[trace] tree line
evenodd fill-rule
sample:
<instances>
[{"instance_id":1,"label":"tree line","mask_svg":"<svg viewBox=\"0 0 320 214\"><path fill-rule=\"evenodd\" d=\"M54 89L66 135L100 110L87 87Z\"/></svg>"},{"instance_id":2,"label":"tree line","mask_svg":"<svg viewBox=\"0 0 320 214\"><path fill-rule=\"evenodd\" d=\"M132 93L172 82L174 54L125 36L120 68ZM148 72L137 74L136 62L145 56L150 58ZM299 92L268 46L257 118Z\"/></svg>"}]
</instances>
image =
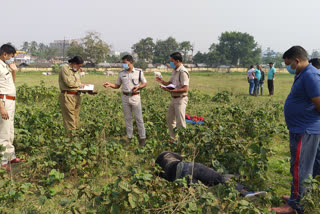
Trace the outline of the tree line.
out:
<instances>
[{"instance_id":1,"label":"tree line","mask_svg":"<svg viewBox=\"0 0 320 214\"><path fill-rule=\"evenodd\" d=\"M246 67L252 64L273 62L281 64L281 56L273 56L261 57L261 48L255 40L253 36L247 33L237 32L223 32L219 37L217 43L212 43L206 52L198 52L194 54L194 45L189 41L185 41L179 42L171 36L164 40L159 40L155 41L150 37L144 38L132 45L130 52L136 57L136 63L140 67L144 68L151 64L164 64L168 63L169 55L174 52L178 51L182 53L184 59L184 63L205 64L208 66L218 66L222 65L238 67ZM102 40L100 34L96 32L88 32L81 40L72 42L66 51L66 56L71 57L78 55L82 56L87 61L96 64L103 62L115 63L120 61L119 56L115 56L111 50L111 46ZM41 59L52 59L62 55L57 48L52 48L42 43L38 44L34 41L30 42L24 42L22 49L28 53ZM120 55L129 54L129 52L125 52Z\"/></svg>"}]
</instances>

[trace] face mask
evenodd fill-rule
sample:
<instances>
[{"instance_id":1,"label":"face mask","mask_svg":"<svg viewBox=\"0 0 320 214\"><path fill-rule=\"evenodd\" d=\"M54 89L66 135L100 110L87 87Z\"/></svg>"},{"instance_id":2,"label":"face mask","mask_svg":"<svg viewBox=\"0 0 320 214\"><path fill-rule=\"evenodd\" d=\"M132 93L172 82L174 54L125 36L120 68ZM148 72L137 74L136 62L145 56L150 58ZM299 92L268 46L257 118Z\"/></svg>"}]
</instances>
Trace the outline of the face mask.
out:
<instances>
[{"instance_id":1,"label":"face mask","mask_svg":"<svg viewBox=\"0 0 320 214\"><path fill-rule=\"evenodd\" d=\"M125 70L128 70L129 68L128 64L127 63L123 63L122 65Z\"/></svg>"},{"instance_id":2,"label":"face mask","mask_svg":"<svg viewBox=\"0 0 320 214\"><path fill-rule=\"evenodd\" d=\"M72 68L75 73L77 70L77 68Z\"/></svg>"},{"instance_id":3,"label":"face mask","mask_svg":"<svg viewBox=\"0 0 320 214\"><path fill-rule=\"evenodd\" d=\"M175 66L174 61L173 63L171 60L170 65L172 68L176 68L176 64Z\"/></svg>"},{"instance_id":4,"label":"face mask","mask_svg":"<svg viewBox=\"0 0 320 214\"><path fill-rule=\"evenodd\" d=\"M9 60L5 60L5 63L9 65L10 64L14 62L14 58L10 58Z\"/></svg>"},{"instance_id":5,"label":"face mask","mask_svg":"<svg viewBox=\"0 0 320 214\"><path fill-rule=\"evenodd\" d=\"M296 69L292 69L291 67L291 63L290 65L286 65L286 67L287 71L291 74L296 74Z\"/></svg>"}]
</instances>

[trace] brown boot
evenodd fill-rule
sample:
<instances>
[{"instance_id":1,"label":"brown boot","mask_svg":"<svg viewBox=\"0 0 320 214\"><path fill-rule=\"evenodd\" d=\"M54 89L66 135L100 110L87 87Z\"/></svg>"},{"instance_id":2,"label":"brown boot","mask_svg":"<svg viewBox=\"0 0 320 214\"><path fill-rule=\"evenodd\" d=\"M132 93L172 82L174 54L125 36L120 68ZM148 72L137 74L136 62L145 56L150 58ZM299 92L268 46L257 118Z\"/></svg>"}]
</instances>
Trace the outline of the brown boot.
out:
<instances>
[{"instance_id":1,"label":"brown boot","mask_svg":"<svg viewBox=\"0 0 320 214\"><path fill-rule=\"evenodd\" d=\"M280 207L277 207L271 208L270 212L271 211L275 211L276 213L277 214L296 214L296 210L295 210L292 208L287 204L284 205Z\"/></svg>"},{"instance_id":2,"label":"brown boot","mask_svg":"<svg viewBox=\"0 0 320 214\"><path fill-rule=\"evenodd\" d=\"M139 145L143 147L144 145L145 147L146 142L145 144L146 140L146 138L142 139L140 139Z\"/></svg>"}]
</instances>

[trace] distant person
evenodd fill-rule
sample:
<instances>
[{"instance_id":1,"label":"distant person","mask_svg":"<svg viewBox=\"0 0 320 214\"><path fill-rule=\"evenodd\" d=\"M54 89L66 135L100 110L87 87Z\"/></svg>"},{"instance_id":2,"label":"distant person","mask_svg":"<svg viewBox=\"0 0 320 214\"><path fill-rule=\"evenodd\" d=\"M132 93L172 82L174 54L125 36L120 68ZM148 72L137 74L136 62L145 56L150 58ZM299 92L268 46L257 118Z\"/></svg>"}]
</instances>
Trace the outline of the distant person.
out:
<instances>
[{"instance_id":1,"label":"distant person","mask_svg":"<svg viewBox=\"0 0 320 214\"><path fill-rule=\"evenodd\" d=\"M295 213L296 210L299 214L304 213L303 208L299 201L303 198L306 188L303 182L306 179L311 175L313 178L320 174L320 71L309 63L306 50L300 46L293 46L283 54L283 58L289 73L295 75L294 82L292 86L291 91L286 100L284 108L285 121L289 130L291 159L290 162L290 171L293 178L291 186L291 193L290 197L284 196L282 197L288 201L283 207L272 208L272 211L276 211L276 213Z\"/></svg>"},{"instance_id":2,"label":"distant person","mask_svg":"<svg viewBox=\"0 0 320 214\"><path fill-rule=\"evenodd\" d=\"M311 65L317 68L318 69L320 69L320 58L314 58L310 60L309 59L309 63L313 64Z\"/></svg>"},{"instance_id":3,"label":"distant person","mask_svg":"<svg viewBox=\"0 0 320 214\"><path fill-rule=\"evenodd\" d=\"M12 170L9 163L18 163L22 161L15 156L15 148L13 144L14 138L14 118L15 110L16 90L14 82L15 82L16 76L17 68L14 62L14 55L17 53L14 47L8 44L3 44L0 49L0 110L1 114L0 121L0 144L5 150L1 152L2 158L1 167L6 169L8 171Z\"/></svg>"},{"instance_id":4,"label":"distant person","mask_svg":"<svg viewBox=\"0 0 320 214\"><path fill-rule=\"evenodd\" d=\"M253 95L254 85L254 78L255 80L254 70L255 70L253 65L251 65L250 68L247 73L247 78L249 85L249 95Z\"/></svg>"},{"instance_id":5,"label":"distant person","mask_svg":"<svg viewBox=\"0 0 320 214\"><path fill-rule=\"evenodd\" d=\"M270 68L268 72L268 84L269 96L273 96L274 94L274 82L276 70L273 66L274 65L271 61L269 64L269 68Z\"/></svg>"},{"instance_id":6,"label":"distant person","mask_svg":"<svg viewBox=\"0 0 320 214\"><path fill-rule=\"evenodd\" d=\"M80 93L77 91L85 84L81 84L79 70L83 66L84 60L80 56L76 56L68 61L69 63L61 68L59 75L59 85L61 93L60 92L59 98L60 104L63 120L64 125L67 131L71 130L75 130L78 126L79 122L79 117L81 104L81 100Z\"/></svg>"},{"instance_id":7,"label":"distant person","mask_svg":"<svg viewBox=\"0 0 320 214\"><path fill-rule=\"evenodd\" d=\"M134 114L138 129L140 140L140 146L144 146L146 141L146 135L144 123L142 113L141 101L140 96L140 89L145 88L147 84L147 81L142 71L138 69L134 68L133 61L133 57L130 55L126 55L122 57L123 69L118 76L117 82L114 84L107 82L104 83L104 87L106 88L110 87L114 89L119 89L122 84L122 106L125 120L127 137L128 137L128 143L130 143L133 136L133 131L132 114Z\"/></svg>"},{"instance_id":8,"label":"distant person","mask_svg":"<svg viewBox=\"0 0 320 214\"><path fill-rule=\"evenodd\" d=\"M170 142L172 143L176 139L176 135L174 129L177 128L182 128L180 127L186 128L185 113L188 101L188 97L189 81L190 78L189 73L182 63L183 59L181 54L179 52L175 52L170 55L170 65L173 69L171 77L168 82L164 81L161 77L156 77L156 81L157 81L166 86L170 84L175 85L175 88L168 88L161 86L160 87L164 90L170 93L171 97L171 101L169 105L166 120L167 118L167 123L170 135Z\"/></svg>"},{"instance_id":9,"label":"distant person","mask_svg":"<svg viewBox=\"0 0 320 214\"><path fill-rule=\"evenodd\" d=\"M264 71L263 71L261 66L259 64L259 69L261 73L261 77L259 83L260 93L262 97L263 94L263 86L265 78L265 74ZM259 93L259 88L258 90L258 95Z\"/></svg>"},{"instance_id":10,"label":"distant person","mask_svg":"<svg viewBox=\"0 0 320 214\"><path fill-rule=\"evenodd\" d=\"M255 74L254 81L254 96L258 96L259 92L259 84L261 77L261 72L259 68L261 68L260 64L259 66L258 64L257 67L254 71L254 76Z\"/></svg>"}]
</instances>

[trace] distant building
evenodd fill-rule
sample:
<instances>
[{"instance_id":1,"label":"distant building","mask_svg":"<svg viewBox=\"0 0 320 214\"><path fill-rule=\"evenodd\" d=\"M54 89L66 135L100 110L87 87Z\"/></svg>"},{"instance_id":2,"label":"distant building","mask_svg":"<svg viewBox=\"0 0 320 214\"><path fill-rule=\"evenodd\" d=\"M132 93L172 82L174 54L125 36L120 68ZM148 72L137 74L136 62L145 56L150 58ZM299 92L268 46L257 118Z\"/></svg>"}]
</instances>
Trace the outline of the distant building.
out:
<instances>
[{"instance_id":1,"label":"distant building","mask_svg":"<svg viewBox=\"0 0 320 214\"><path fill-rule=\"evenodd\" d=\"M274 51L270 49L272 48L268 47L266 51L265 49L262 53L262 58L271 57L276 57L277 55L278 54Z\"/></svg>"},{"instance_id":2,"label":"distant building","mask_svg":"<svg viewBox=\"0 0 320 214\"><path fill-rule=\"evenodd\" d=\"M31 56L26 54L24 51L17 51L18 54L15 57L15 62L18 64L27 63L25 64L30 64L31 60Z\"/></svg>"}]
</instances>

